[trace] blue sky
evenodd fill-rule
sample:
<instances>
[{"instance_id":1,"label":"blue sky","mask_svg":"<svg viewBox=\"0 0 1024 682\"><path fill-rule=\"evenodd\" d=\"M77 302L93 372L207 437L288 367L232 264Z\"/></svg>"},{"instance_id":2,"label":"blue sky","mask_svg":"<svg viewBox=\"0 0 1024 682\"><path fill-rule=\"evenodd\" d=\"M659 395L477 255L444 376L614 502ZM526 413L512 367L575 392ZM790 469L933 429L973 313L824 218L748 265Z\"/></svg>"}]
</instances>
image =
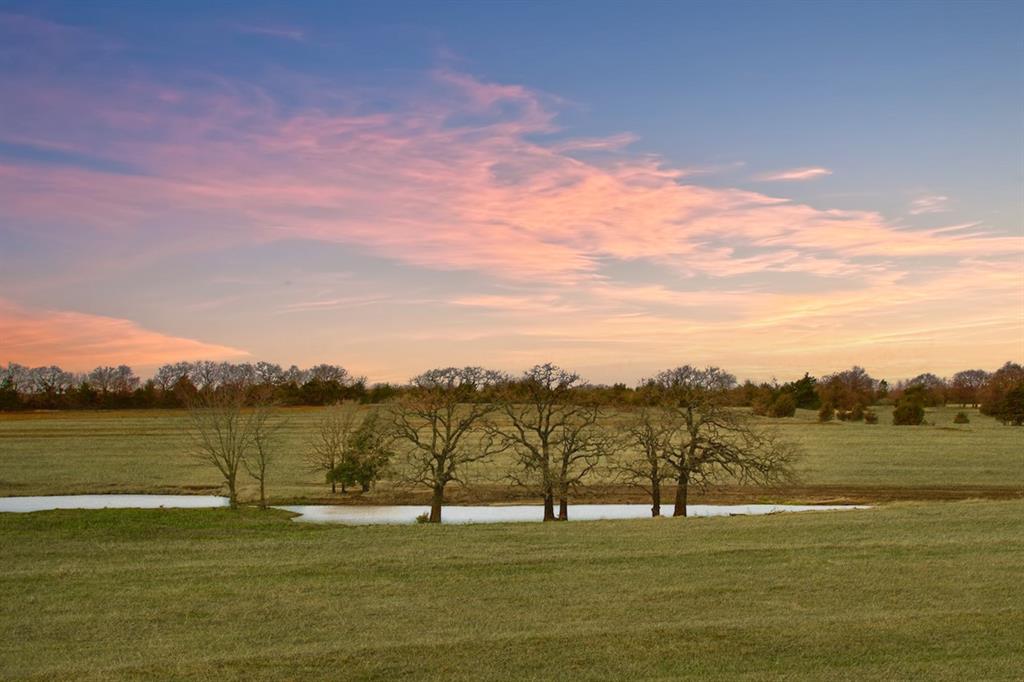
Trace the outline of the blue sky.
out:
<instances>
[{"instance_id":1,"label":"blue sky","mask_svg":"<svg viewBox=\"0 0 1024 682\"><path fill-rule=\"evenodd\" d=\"M0 2L0 65L9 75L0 82L0 165L11 179L9 208L0 208L0 294L12 349L0 361L41 362L44 351L81 368L102 360L103 328L133 329L146 351L120 346L144 368L176 352L301 362L338 361L374 378L399 379L430 364L473 362L510 369L548 359L578 363L598 380L625 380L679 362L714 362L754 376L828 370L855 360L893 374L916 374L914 361L893 359L893 349L926 343L920 369L954 371L959 363L993 365L1022 350L1021 244L1024 124L1024 11L1018 3L172 3ZM268 304L289 319L290 333L266 333ZM70 325L86 337L78 346L54 342ZM944 293L962 278L978 290L952 296ZM397 318L415 326L413 352ZM752 344L735 343L736 329L748 329ZM880 245L890 238L902 243L890 253Z\"/></svg>"}]
</instances>

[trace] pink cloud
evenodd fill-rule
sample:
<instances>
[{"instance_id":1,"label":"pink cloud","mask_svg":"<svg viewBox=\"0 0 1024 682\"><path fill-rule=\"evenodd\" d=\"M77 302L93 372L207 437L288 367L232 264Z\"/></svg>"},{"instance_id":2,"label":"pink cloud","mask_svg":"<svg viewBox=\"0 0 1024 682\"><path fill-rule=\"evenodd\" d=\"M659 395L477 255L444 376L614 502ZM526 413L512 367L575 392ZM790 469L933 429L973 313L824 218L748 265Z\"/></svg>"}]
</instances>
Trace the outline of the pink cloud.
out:
<instances>
[{"instance_id":1,"label":"pink cloud","mask_svg":"<svg viewBox=\"0 0 1024 682\"><path fill-rule=\"evenodd\" d=\"M5 168L7 213L68 223L76 216L102 230L140 230L153 216L191 214L201 243L250 242L295 237L360 244L386 256L429 268L477 270L507 279L579 282L593 278L605 258L658 261L691 273L724 276L764 271L846 274L870 269L863 258L983 254L1021 247L1007 238L902 229L871 211L822 210L756 192L685 184L688 171L649 157L620 155L604 162L584 161L569 155L575 149L619 147L633 138L626 135L595 141L540 143L530 136L556 131L552 100L520 86L486 83L460 73L440 69L404 95L401 109L387 113L365 113L361 103L369 94L343 91L316 94L307 105L287 114L263 90L211 78L210 87L168 98L165 86L130 83L111 99L98 99L73 85L34 104L31 96L19 100L24 109L11 126L16 138L39 139L46 131L36 130L38 110L76 111L59 143L83 153L106 153L144 169L144 175L118 175L80 168L57 169L28 164ZM758 256L739 256L722 242L763 249ZM788 179L826 174L826 168L787 170Z\"/></svg>"},{"instance_id":2,"label":"pink cloud","mask_svg":"<svg viewBox=\"0 0 1024 682\"><path fill-rule=\"evenodd\" d=\"M124 363L139 367L153 366L168 362L203 359L228 359L246 356L247 352L234 348L165 334L144 328L129 320L68 311L28 310L0 299L0 338L4 339L0 353L0 364L15 362L27 365L57 364L68 370L83 371L99 365L114 365Z\"/></svg>"},{"instance_id":3,"label":"pink cloud","mask_svg":"<svg viewBox=\"0 0 1024 682\"><path fill-rule=\"evenodd\" d=\"M970 224L918 230L871 210L826 210L760 192L695 184L694 170L626 151L634 136L626 133L595 139L565 139L557 124L558 99L518 85L490 83L450 70L436 70L400 89L345 88L290 73L288 107L264 89L208 75L191 84L126 79L120 83L68 82L31 73L0 74L0 96L6 103L3 141L43 146L82 157L112 159L140 172L114 172L80 163L50 164L21 161L0 165L0 213L5 228L61 240L71 229L85 232L97 245L143 234L161 255L297 238L356 245L402 263L440 270L468 270L514 292L503 296L470 291L449 301L454 309L479 315L480 328L417 330L419 335L473 342L494 337L494 316L515 318L504 333L539 340L597 366L624 358L676 357L684 347L693 359L721 362L713 353L743 346L748 368L787 347L796 363L809 344L833 355L932 329L1002 330L985 311L1019 302L1020 280L993 262L1024 252L1022 242ZM655 266L679 278L700 279L702 291L611 280L604 267L609 261ZM326 296L302 300L281 311L310 313L355 307L378 296ZM816 167L770 173L772 180L799 180L827 176L829 169ZM814 281L796 294L774 283L796 275ZM757 286L737 287L733 279L757 274ZM928 270L916 261L942 258L942 270ZM521 345L507 355L509 363L525 358ZM925 309L935 318L923 324L917 315Z\"/></svg>"},{"instance_id":4,"label":"pink cloud","mask_svg":"<svg viewBox=\"0 0 1024 682\"><path fill-rule=\"evenodd\" d=\"M816 179L831 175L832 171L829 169L821 167L801 167L799 168L788 169L759 175L756 179L762 181L804 181Z\"/></svg>"}]
</instances>

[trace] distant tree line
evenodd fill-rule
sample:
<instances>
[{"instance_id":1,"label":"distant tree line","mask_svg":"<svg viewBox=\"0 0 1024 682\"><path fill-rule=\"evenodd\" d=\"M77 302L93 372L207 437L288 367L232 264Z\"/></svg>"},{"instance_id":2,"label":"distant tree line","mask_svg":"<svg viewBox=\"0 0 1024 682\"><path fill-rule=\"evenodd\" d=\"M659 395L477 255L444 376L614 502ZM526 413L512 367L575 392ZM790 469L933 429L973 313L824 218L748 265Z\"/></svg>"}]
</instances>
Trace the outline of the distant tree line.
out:
<instances>
[{"instance_id":1,"label":"distant tree line","mask_svg":"<svg viewBox=\"0 0 1024 682\"><path fill-rule=\"evenodd\" d=\"M394 396L399 388L385 383L368 386L365 378L352 376L344 367L322 363L304 370L294 365L285 370L279 365L265 362L236 364L224 362L198 361L162 365L150 379L143 381L126 364L115 367L102 366L86 373L67 372L56 366L28 367L12 363L5 368L0 367L0 410L35 409L90 409L175 408L188 407L195 399L229 387L249 405L256 405L268 400L281 406L329 405L348 400L364 403L384 402Z\"/></svg>"},{"instance_id":2,"label":"distant tree line","mask_svg":"<svg viewBox=\"0 0 1024 682\"><path fill-rule=\"evenodd\" d=\"M162 365L151 378L144 381L126 365L98 367L87 373L70 373L56 366L29 367L12 363L0 369L0 410L57 409L181 408L201 397L229 386L248 406L268 401L280 406L331 405L341 402L384 403L416 390L415 380L405 385L383 384L368 385L365 378L353 376L344 367L322 363L304 370L294 365L286 369L269 362L239 363L200 361ZM750 407L754 414L778 418L794 416L796 409L818 410L821 420L878 420L870 405L893 404L911 424L928 407L952 404L969 405L1008 424L1024 424L1024 367L1009 361L993 373L979 369L963 370L946 379L929 372L892 385L885 380L875 380L860 366L821 377L805 376L787 383L746 381L723 391L729 405ZM610 385L585 384L574 388L592 404L606 406L643 405L646 389L658 382L652 378L633 388L621 383Z\"/></svg>"}]
</instances>

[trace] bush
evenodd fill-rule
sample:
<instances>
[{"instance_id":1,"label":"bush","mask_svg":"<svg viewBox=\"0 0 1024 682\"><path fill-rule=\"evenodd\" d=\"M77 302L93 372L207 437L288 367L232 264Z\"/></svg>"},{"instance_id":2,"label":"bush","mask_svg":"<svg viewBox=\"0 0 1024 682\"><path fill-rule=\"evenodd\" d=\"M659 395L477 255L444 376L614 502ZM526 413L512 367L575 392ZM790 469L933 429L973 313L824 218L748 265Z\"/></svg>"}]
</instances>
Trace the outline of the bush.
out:
<instances>
[{"instance_id":1,"label":"bush","mask_svg":"<svg viewBox=\"0 0 1024 682\"><path fill-rule=\"evenodd\" d=\"M953 420L953 423L958 424L966 424L970 422L968 415L965 412L961 411L956 414Z\"/></svg>"},{"instance_id":2,"label":"bush","mask_svg":"<svg viewBox=\"0 0 1024 682\"><path fill-rule=\"evenodd\" d=\"M920 425L924 420L924 408L919 402L911 400L904 399L897 404L893 412L893 425Z\"/></svg>"},{"instance_id":3,"label":"bush","mask_svg":"<svg viewBox=\"0 0 1024 682\"><path fill-rule=\"evenodd\" d=\"M768 415L775 418L792 417L795 415L796 407L796 403L792 395L788 393L781 393L775 400L769 409Z\"/></svg>"},{"instance_id":4,"label":"bush","mask_svg":"<svg viewBox=\"0 0 1024 682\"><path fill-rule=\"evenodd\" d=\"M832 420L836 414L832 404L829 402L824 402L818 412L818 421L824 423Z\"/></svg>"},{"instance_id":5,"label":"bush","mask_svg":"<svg viewBox=\"0 0 1024 682\"><path fill-rule=\"evenodd\" d=\"M420 514L416 518L416 524L425 524L429 522L429 513L425 512Z\"/></svg>"},{"instance_id":6,"label":"bush","mask_svg":"<svg viewBox=\"0 0 1024 682\"><path fill-rule=\"evenodd\" d=\"M761 416L770 416L771 406L771 399L760 396L751 401L751 408L754 415Z\"/></svg>"},{"instance_id":7,"label":"bush","mask_svg":"<svg viewBox=\"0 0 1024 682\"><path fill-rule=\"evenodd\" d=\"M864 406L859 403L854 405L853 409L849 413L848 420L855 421L860 421L864 419Z\"/></svg>"},{"instance_id":8,"label":"bush","mask_svg":"<svg viewBox=\"0 0 1024 682\"><path fill-rule=\"evenodd\" d=\"M867 424L878 424L879 420L878 414L869 409L864 411L863 416L864 422Z\"/></svg>"},{"instance_id":9,"label":"bush","mask_svg":"<svg viewBox=\"0 0 1024 682\"><path fill-rule=\"evenodd\" d=\"M844 422L850 419L850 410L836 410L835 415L838 420Z\"/></svg>"}]
</instances>

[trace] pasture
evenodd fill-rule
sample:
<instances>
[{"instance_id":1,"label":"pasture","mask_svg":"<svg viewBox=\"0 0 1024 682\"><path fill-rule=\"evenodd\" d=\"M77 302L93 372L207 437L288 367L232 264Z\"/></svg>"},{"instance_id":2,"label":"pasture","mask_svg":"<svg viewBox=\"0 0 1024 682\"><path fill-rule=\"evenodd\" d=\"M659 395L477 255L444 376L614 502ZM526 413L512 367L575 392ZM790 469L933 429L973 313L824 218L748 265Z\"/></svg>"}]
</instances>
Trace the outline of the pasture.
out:
<instances>
[{"instance_id":1,"label":"pasture","mask_svg":"<svg viewBox=\"0 0 1024 682\"><path fill-rule=\"evenodd\" d=\"M724 518L463 526L346 527L291 523L284 512L252 510L134 510L66 511L0 515L4 569L0 575L0 677L7 679L192 679L241 680L314 679L746 679L1018 679L1024 664L1024 599L1024 501L897 503L869 511Z\"/></svg>"},{"instance_id":2,"label":"pasture","mask_svg":"<svg viewBox=\"0 0 1024 682\"><path fill-rule=\"evenodd\" d=\"M833 422L818 424L815 412L800 410L795 418L763 420L804 450L797 466L799 485L779 491L722 489L695 499L726 500L746 499L785 502L868 501L1024 495L1024 430L1004 426L970 409L971 423L957 426L952 420L959 408L929 408L924 426L892 426L889 408L879 408L880 424ZM118 492L156 493L215 492L220 486L215 471L197 464L187 454L185 411L137 411L60 412L0 415L0 495L31 495ZM288 419L283 429L281 453L271 473L268 491L275 501L326 499L330 492L321 475L310 471L305 462L306 442L323 408L294 408L282 410ZM451 490L453 500L499 501L523 495L523 491L508 487L502 476L509 462L500 459L472 471L474 491ZM613 486L607 471L593 476L594 487L582 498L588 501L626 501L643 499L638 493ZM371 496L336 496L334 500L424 501L417 491L394 490L385 481ZM251 484L243 485L243 498L255 494ZM608 421L612 427L622 415L613 413Z\"/></svg>"}]
</instances>

